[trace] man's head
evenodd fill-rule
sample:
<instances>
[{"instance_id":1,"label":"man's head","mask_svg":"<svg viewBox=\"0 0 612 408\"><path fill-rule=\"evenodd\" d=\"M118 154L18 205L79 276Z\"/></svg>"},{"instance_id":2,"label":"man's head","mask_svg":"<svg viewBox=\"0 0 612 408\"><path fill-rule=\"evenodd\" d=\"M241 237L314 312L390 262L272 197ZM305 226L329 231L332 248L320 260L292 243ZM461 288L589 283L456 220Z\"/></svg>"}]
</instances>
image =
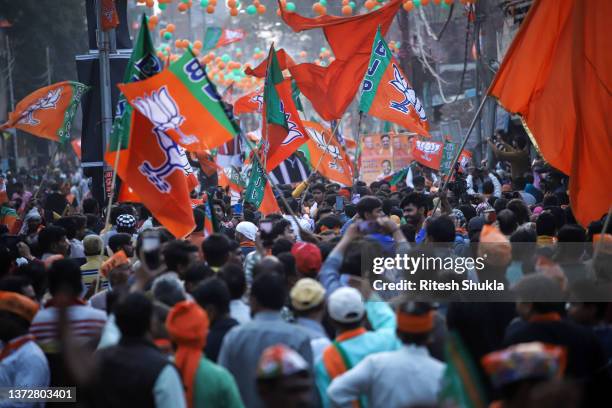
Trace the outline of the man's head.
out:
<instances>
[{"instance_id":1,"label":"man's head","mask_svg":"<svg viewBox=\"0 0 612 408\"><path fill-rule=\"evenodd\" d=\"M116 305L114 311L116 322L123 338L141 338L146 336L149 332L151 325L153 306L151 301L143 293L137 292L129 294Z\"/></svg>"},{"instance_id":2,"label":"man's head","mask_svg":"<svg viewBox=\"0 0 612 408\"><path fill-rule=\"evenodd\" d=\"M9 341L15 338L28 333L31 322L39 308L37 303L22 294L10 291L0 291L0 338L5 344Z\"/></svg>"},{"instance_id":3,"label":"man's head","mask_svg":"<svg viewBox=\"0 0 612 408\"><path fill-rule=\"evenodd\" d=\"M297 271L301 274L308 277L316 277L322 265L322 257L320 249L315 244L303 242L299 242L294 244L291 250L291 254L295 257Z\"/></svg>"},{"instance_id":4,"label":"man's head","mask_svg":"<svg viewBox=\"0 0 612 408\"><path fill-rule=\"evenodd\" d=\"M310 190L312 194L314 201L319 205L324 201L325 197L325 187L323 184L319 183L312 186Z\"/></svg>"},{"instance_id":5,"label":"man's head","mask_svg":"<svg viewBox=\"0 0 612 408\"><path fill-rule=\"evenodd\" d=\"M407 222L416 226L421 222L424 218L426 207L425 197L420 193L415 192L411 192L401 201L400 206L403 212L405 218Z\"/></svg>"},{"instance_id":6,"label":"man's head","mask_svg":"<svg viewBox=\"0 0 612 408\"><path fill-rule=\"evenodd\" d=\"M196 246L186 241L178 240L173 240L164 245L162 253L167 266L168 270L176 272L181 278L184 277L184 273L188 269L190 265L198 260L198 250Z\"/></svg>"},{"instance_id":7,"label":"man's head","mask_svg":"<svg viewBox=\"0 0 612 408\"><path fill-rule=\"evenodd\" d=\"M227 264L219 271L219 278L225 281L230 293L231 300L240 299L242 298L247 289L246 280L243 268L241 266L233 264Z\"/></svg>"},{"instance_id":8,"label":"man's head","mask_svg":"<svg viewBox=\"0 0 612 408\"><path fill-rule=\"evenodd\" d=\"M184 273L184 280L185 288L186 292L191 294L200 283L206 279L215 275L210 267L203 261L196 261L198 262L191 263Z\"/></svg>"},{"instance_id":9,"label":"man's head","mask_svg":"<svg viewBox=\"0 0 612 408\"><path fill-rule=\"evenodd\" d=\"M311 278L302 278L293 286L290 292L291 305L297 316L310 315L314 313L317 313L323 309L325 298L325 289L319 282Z\"/></svg>"},{"instance_id":10,"label":"man's head","mask_svg":"<svg viewBox=\"0 0 612 408\"><path fill-rule=\"evenodd\" d=\"M434 312L430 304L422 302L405 302L400 305L396 314L397 323L397 327L396 331L397 335L404 344L414 344L418 346L423 346L428 342L430 335L434 328Z\"/></svg>"},{"instance_id":11,"label":"man's head","mask_svg":"<svg viewBox=\"0 0 612 408\"><path fill-rule=\"evenodd\" d=\"M251 290L250 302L252 314L254 315L259 312L267 310L274 311L280 311L284 304L286 297L286 288L284 276L274 272L264 272L257 275L253 282Z\"/></svg>"},{"instance_id":12,"label":"man's head","mask_svg":"<svg viewBox=\"0 0 612 408\"><path fill-rule=\"evenodd\" d=\"M86 236L83 240L84 252L86 256L94 256L102 254L102 250L104 243L100 236L93 234Z\"/></svg>"},{"instance_id":13,"label":"man's head","mask_svg":"<svg viewBox=\"0 0 612 408\"><path fill-rule=\"evenodd\" d=\"M362 220L370 221L374 221L383 216L384 214L382 208L382 201L376 197L370 196L365 196L358 201L356 205L357 212L359 216Z\"/></svg>"},{"instance_id":14,"label":"man's head","mask_svg":"<svg viewBox=\"0 0 612 408\"><path fill-rule=\"evenodd\" d=\"M219 319L221 319L229 313L229 306L231 298L229 290L227 286L223 280L216 277L211 277L200 283L196 288L192 294L195 300L207 313L211 322L212 323Z\"/></svg>"},{"instance_id":15,"label":"man's head","mask_svg":"<svg viewBox=\"0 0 612 408\"><path fill-rule=\"evenodd\" d=\"M517 298L516 308L518 313L524 320L528 320L535 315L553 312L558 312L563 309L564 301L563 303L564 296L561 288L558 282L542 274L532 274L524 277L518 282L514 288Z\"/></svg>"},{"instance_id":16,"label":"man's head","mask_svg":"<svg viewBox=\"0 0 612 408\"><path fill-rule=\"evenodd\" d=\"M380 139L382 148L385 149L389 149L391 145L391 140L390 135L386 134L383 134Z\"/></svg>"},{"instance_id":17,"label":"man's head","mask_svg":"<svg viewBox=\"0 0 612 408\"><path fill-rule=\"evenodd\" d=\"M567 224L560 228L557 234L557 248L556 250L559 257L569 259L579 260L584 253L586 237L586 231L580 225L574 224Z\"/></svg>"},{"instance_id":18,"label":"man's head","mask_svg":"<svg viewBox=\"0 0 612 408\"><path fill-rule=\"evenodd\" d=\"M61 259L52 263L48 271L48 279L49 291L53 297L61 293L69 297L74 298L80 297L82 290L81 273L79 265L71 259Z\"/></svg>"},{"instance_id":19,"label":"man's head","mask_svg":"<svg viewBox=\"0 0 612 408\"><path fill-rule=\"evenodd\" d=\"M110 237L108 241L108 245L113 253L123 250L128 258L131 258L134 254L134 247L132 241L132 235L125 233L117 233ZM100 255L99 251L96 255Z\"/></svg>"},{"instance_id":20,"label":"man's head","mask_svg":"<svg viewBox=\"0 0 612 408\"><path fill-rule=\"evenodd\" d=\"M69 256L70 246L67 240L66 232L64 228L52 225L45 228L39 232L38 241L39 247L42 253L46 253Z\"/></svg>"},{"instance_id":21,"label":"man's head","mask_svg":"<svg viewBox=\"0 0 612 408\"><path fill-rule=\"evenodd\" d=\"M391 162L388 160L383 160L382 165L382 172L384 175L388 175L392 173L392 169Z\"/></svg>"},{"instance_id":22,"label":"man's head","mask_svg":"<svg viewBox=\"0 0 612 408\"><path fill-rule=\"evenodd\" d=\"M541 213L538 217L536 221L536 231L538 236L555 236L556 230L556 225L554 215L547 211Z\"/></svg>"},{"instance_id":23,"label":"man's head","mask_svg":"<svg viewBox=\"0 0 612 408\"><path fill-rule=\"evenodd\" d=\"M231 243L228 237L219 233L214 233L207 237L202 244L202 249L206 262L212 267L221 267L228 261L231 249Z\"/></svg>"},{"instance_id":24,"label":"man's head","mask_svg":"<svg viewBox=\"0 0 612 408\"><path fill-rule=\"evenodd\" d=\"M130 234L134 234L136 231L136 218L131 214L122 214L117 217L115 224L117 232Z\"/></svg>"},{"instance_id":25,"label":"man's head","mask_svg":"<svg viewBox=\"0 0 612 408\"><path fill-rule=\"evenodd\" d=\"M455 225L453 221L450 217L443 215L444 216L434 217L429 219L426 228L427 238L429 242L442 243L450 243L454 242L455 236Z\"/></svg>"},{"instance_id":26,"label":"man's head","mask_svg":"<svg viewBox=\"0 0 612 408\"><path fill-rule=\"evenodd\" d=\"M497 219L501 232L505 235L509 236L518 228L518 224L515 216L513 212L507 209L505 209L500 211L497 215Z\"/></svg>"},{"instance_id":27,"label":"man's head","mask_svg":"<svg viewBox=\"0 0 612 408\"><path fill-rule=\"evenodd\" d=\"M361 294L357 289L350 287L343 287L332 292L328 299L328 313L334 324L340 331L350 330L361 326L365 313L365 305Z\"/></svg>"},{"instance_id":28,"label":"man's head","mask_svg":"<svg viewBox=\"0 0 612 408\"><path fill-rule=\"evenodd\" d=\"M243 221L238 223L235 230L235 234L236 238L240 243L245 242L249 242L247 241L253 242L256 240L256 236L258 231L257 225L247 221Z\"/></svg>"}]
</instances>

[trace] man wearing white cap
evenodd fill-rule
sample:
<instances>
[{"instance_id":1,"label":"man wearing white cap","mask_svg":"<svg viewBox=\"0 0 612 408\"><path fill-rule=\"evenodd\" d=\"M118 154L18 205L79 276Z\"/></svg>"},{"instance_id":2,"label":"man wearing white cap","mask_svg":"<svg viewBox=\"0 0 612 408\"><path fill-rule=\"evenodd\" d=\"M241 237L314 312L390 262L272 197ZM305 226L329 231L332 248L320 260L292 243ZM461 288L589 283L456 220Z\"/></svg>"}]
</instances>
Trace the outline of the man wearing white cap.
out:
<instances>
[{"instance_id":1,"label":"man wearing white cap","mask_svg":"<svg viewBox=\"0 0 612 408\"><path fill-rule=\"evenodd\" d=\"M338 333L334 342L323 351L322 358L315 363L315 379L324 407L329 407L330 403L327 394L327 390L332 380L355 366L367 356L374 353L397 350L401 344L395 333L396 324L393 312L385 302L371 302L364 303L361 293L356 289L351 287L343 287L334 291L328 298L328 313ZM372 311L367 316L374 331L367 331L363 325L367 310L372 306L376 306L376 312ZM386 306L388 313L381 313L381 305ZM377 303L377 305L370 305L372 303Z\"/></svg>"},{"instance_id":2,"label":"man wearing white cap","mask_svg":"<svg viewBox=\"0 0 612 408\"><path fill-rule=\"evenodd\" d=\"M256 249L255 246L256 235L258 231L257 225L247 221L243 221L238 223L235 230L235 236L245 257Z\"/></svg>"}]
</instances>

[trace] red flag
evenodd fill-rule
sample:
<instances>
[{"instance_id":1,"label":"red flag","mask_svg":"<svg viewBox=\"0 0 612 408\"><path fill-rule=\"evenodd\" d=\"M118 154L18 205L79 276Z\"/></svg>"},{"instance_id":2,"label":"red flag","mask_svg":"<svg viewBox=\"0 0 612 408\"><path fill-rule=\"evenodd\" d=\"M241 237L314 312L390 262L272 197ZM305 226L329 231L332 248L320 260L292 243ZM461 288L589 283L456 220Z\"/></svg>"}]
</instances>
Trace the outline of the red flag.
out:
<instances>
[{"instance_id":1,"label":"red flag","mask_svg":"<svg viewBox=\"0 0 612 408\"><path fill-rule=\"evenodd\" d=\"M277 214L281 213L278 203L274 195L270 182L265 185L263 200L259 209L259 210L263 215L267 215L275 213Z\"/></svg>"},{"instance_id":2,"label":"red flag","mask_svg":"<svg viewBox=\"0 0 612 408\"><path fill-rule=\"evenodd\" d=\"M371 48L378 26L381 26L382 35L386 34L403 0L391 0L381 8L363 15L348 17L323 16L315 18L306 18L294 12L288 12L281 7L281 15L284 21L296 32L318 28L322 28L325 36L336 59L327 67L323 67L310 63L303 63L288 68L292 76L296 81L301 92L308 98L319 115L326 120L340 119L357 92L365 73L370 57Z\"/></svg>"},{"instance_id":3,"label":"red flag","mask_svg":"<svg viewBox=\"0 0 612 408\"><path fill-rule=\"evenodd\" d=\"M237 115L249 113L259 113L262 111L263 101L263 89L258 89L258 90L243 96L238 99L234 102L234 115Z\"/></svg>"},{"instance_id":4,"label":"red flag","mask_svg":"<svg viewBox=\"0 0 612 408\"><path fill-rule=\"evenodd\" d=\"M212 176L220 168L216 163L215 159L209 151L202 151L195 153L198 162L203 173L208 177Z\"/></svg>"},{"instance_id":5,"label":"red flag","mask_svg":"<svg viewBox=\"0 0 612 408\"><path fill-rule=\"evenodd\" d=\"M545 160L557 169L570 176L570 203L577 220L584 226L606 214L612 201L612 178L610 174L610 159L612 155L612 130L610 118L612 111L612 38L609 33L609 18L612 14L612 2L605 0L578 1L574 0L538 1L534 3L506 55L491 88L491 92L507 110L521 115L530 135L536 142Z\"/></svg>"},{"instance_id":6,"label":"red flag","mask_svg":"<svg viewBox=\"0 0 612 408\"><path fill-rule=\"evenodd\" d=\"M123 182L121 185L117 199L118 203L119 202L142 203L141 199L138 196L127 184Z\"/></svg>"},{"instance_id":7,"label":"red flag","mask_svg":"<svg viewBox=\"0 0 612 408\"><path fill-rule=\"evenodd\" d=\"M288 68L296 65L295 61L291 58L285 50L281 48L276 51L276 53L280 69L283 71ZM268 62L267 58L256 67L252 68L249 67L244 70L245 74L261 78L265 78L267 69Z\"/></svg>"},{"instance_id":8,"label":"red flag","mask_svg":"<svg viewBox=\"0 0 612 408\"><path fill-rule=\"evenodd\" d=\"M73 139L71 143L73 149L80 161L82 156L81 145L81 139Z\"/></svg>"},{"instance_id":9,"label":"red flag","mask_svg":"<svg viewBox=\"0 0 612 408\"><path fill-rule=\"evenodd\" d=\"M118 168L118 174L122 181L131 188L158 221L168 229L174 236L179 238L187 235L196 227L191 207L189 194L190 188L185 168L189 165L185 151L166 135L158 130L154 131L154 126L142 115L135 111L133 113L129 149L121 151ZM116 152L107 152L105 159L108 163L114 163Z\"/></svg>"},{"instance_id":10,"label":"red flag","mask_svg":"<svg viewBox=\"0 0 612 408\"><path fill-rule=\"evenodd\" d=\"M115 28L119 25L119 19L116 8L115 0L102 0L102 10L101 23L103 31L108 31Z\"/></svg>"}]
</instances>

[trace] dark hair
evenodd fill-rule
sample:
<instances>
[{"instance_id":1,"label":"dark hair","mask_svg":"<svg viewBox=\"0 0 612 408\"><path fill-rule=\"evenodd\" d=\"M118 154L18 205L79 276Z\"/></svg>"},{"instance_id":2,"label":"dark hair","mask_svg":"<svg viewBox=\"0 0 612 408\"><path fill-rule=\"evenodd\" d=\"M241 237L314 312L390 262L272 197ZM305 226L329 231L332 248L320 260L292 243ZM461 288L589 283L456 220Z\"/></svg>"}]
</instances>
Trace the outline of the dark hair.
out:
<instances>
[{"instance_id":1,"label":"dark hair","mask_svg":"<svg viewBox=\"0 0 612 408\"><path fill-rule=\"evenodd\" d=\"M132 244L132 235L127 233L116 233L110 237L108 241L108 245L113 252L116 252L123 248L122 246Z\"/></svg>"},{"instance_id":2,"label":"dark hair","mask_svg":"<svg viewBox=\"0 0 612 408\"><path fill-rule=\"evenodd\" d=\"M196 283L204 280L210 277L214 276L214 271L210 268L206 262L202 261L198 261L193 263L185 270L184 277L184 281L187 283Z\"/></svg>"},{"instance_id":3,"label":"dark hair","mask_svg":"<svg viewBox=\"0 0 612 408\"><path fill-rule=\"evenodd\" d=\"M285 252L278 255L277 257L283 266L284 275L286 284L290 282L292 278L297 276L296 262L295 258L290 252Z\"/></svg>"},{"instance_id":4,"label":"dark hair","mask_svg":"<svg viewBox=\"0 0 612 408\"><path fill-rule=\"evenodd\" d=\"M338 229L342 227L342 223L338 217L334 216L328 216L324 218L319 220L316 226L315 231L316 233L320 233L322 228L322 227L326 227L328 229L333 229L338 228Z\"/></svg>"},{"instance_id":5,"label":"dark hair","mask_svg":"<svg viewBox=\"0 0 612 408\"><path fill-rule=\"evenodd\" d=\"M555 206L559 206L559 201L557 196L552 194L547 194L542 201L542 206L545 207Z\"/></svg>"},{"instance_id":6,"label":"dark hair","mask_svg":"<svg viewBox=\"0 0 612 408\"><path fill-rule=\"evenodd\" d=\"M290 241L284 238L280 238L276 240L272 246L271 251L272 255L276 256L282 253L286 252L290 252L293 245L294 244Z\"/></svg>"},{"instance_id":7,"label":"dark hair","mask_svg":"<svg viewBox=\"0 0 612 408\"><path fill-rule=\"evenodd\" d=\"M351 218L355 216L356 213L357 215L357 209L355 205L351 203L352 204L346 204L344 208L344 212L347 217Z\"/></svg>"},{"instance_id":8,"label":"dark hair","mask_svg":"<svg viewBox=\"0 0 612 408\"><path fill-rule=\"evenodd\" d=\"M223 280L216 277L211 277L200 283L193 292L192 295L197 303L203 308L209 305L215 306L218 311L223 314L229 312L230 296L229 290L226 284Z\"/></svg>"},{"instance_id":9,"label":"dark hair","mask_svg":"<svg viewBox=\"0 0 612 408\"><path fill-rule=\"evenodd\" d=\"M23 276L9 275L0 279L0 291L6 291L18 293L23 295L27 295L26 294L23 289L27 286L31 284L29 280Z\"/></svg>"},{"instance_id":10,"label":"dark hair","mask_svg":"<svg viewBox=\"0 0 612 408\"><path fill-rule=\"evenodd\" d=\"M549 236L554 236L556 231L555 218L551 213L547 212L542 212L538 217L536 221L536 231L538 236L546 235Z\"/></svg>"},{"instance_id":11,"label":"dark hair","mask_svg":"<svg viewBox=\"0 0 612 408\"><path fill-rule=\"evenodd\" d=\"M325 193L326 189L324 184L320 183L319 183L312 185L310 189L311 192L314 192L315 190L320 191L323 193Z\"/></svg>"},{"instance_id":12,"label":"dark hair","mask_svg":"<svg viewBox=\"0 0 612 408\"><path fill-rule=\"evenodd\" d=\"M287 295L285 281L284 277L274 272L263 272L254 278L251 290L251 296L256 300L258 304L265 308L275 310L280 310L283 306Z\"/></svg>"},{"instance_id":13,"label":"dark hair","mask_svg":"<svg viewBox=\"0 0 612 408\"><path fill-rule=\"evenodd\" d=\"M194 208L193 211L194 218L196 226L194 230L194 232L199 232L203 231L205 222L205 213L202 209L196 208Z\"/></svg>"},{"instance_id":14,"label":"dark hair","mask_svg":"<svg viewBox=\"0 0 612 408\"><path fill-rule=\"evenodd\" d=\"M287 227L292 227L292 225L290 221L286 219L283 218L273 223L272 234L274 238L284 234Z\"/></svg>"},{"instance_id":15,"label":"dark hair","mask_svg":"<svg viewBox=\"0 0 612 408\"><path fill-rule=\"evenodd\" d=\"M507 208L508 200L504 198L498 198L495 202L493 206L493 207L498 215L501 211L508 209Z\"/></svg>"},{"instance_id":16,"label":"dark hair","mask_svg":"<svg viewBox=\"0 0 612 408\"><path fill-rule=\"evenodd\" d=\"M424 177L420 175L417 175L413 177L413 185L416 187L424 187L425 185L425 177Z\"/></svg>"},{"instance_id":17,"label":"dark hair","mask_svg":"<svg viewBox=\"0 0 612 408\"><path fill-rule=\"evenodd\" d=\"M554 311L559 311L559 304L563 297L563 292L558 282L542 274L532 274L523 277L516 285L513 290L517 295L519 301L532 302L534 310L542 313ZM538 299L543 301L533 303L533 299Z\"/></svg>"},{"instance_id":18,"label":"dark hair","mask_svg":"<svg viewBox=\"0 0 612 408\"><path fill-rule=\"evenodd\" d=\"M515 215L517 221L519 225L529 222L529 210L525 203L520 199L512 199L507 204L506 208L512 211Z\"/></svg>"},{"instance_id":19,"label":"dark hair","mask_svg":"<svg viewBox=\"0 0 612 408\"><path fill-rule=\"evenodd\" d=\"M246 291L247 286L246 283L246 278L242 267L235 264L229 263L223 266L219 272L219 278L224 280L229 290L231 299L239 299L243 296Z\"/></svg>"},{"instance_id":20,"label":"dark hair","mask_svg":"<svg viewBox=\"0 0 612 408\"><path fill-rule=\"evenodd\" d=\"M497 218L499 225L500 231L505 235L510 235L518 228L518 224L516 220L515 214L511 211L507 209L503 209L497 216Z\"/></svg>"},{"instance_id":21,"label":"dark hair","mask_svg":"<svg viewBox=\"0 0 612 408\"><path fill-rule=\"evenodd\" d=\"M70 259L61 259L52 263L48 271L48 277L49 291L53 297L61 291L70 291L70 295L77 297L81 294L82 290L81 271L79 265L74 261Z\"/></svg>"},{"instance_id":22,"label":"dark hair","mask_svg":"<svg viewBox=\"0 0 612 408\"><path fill-rule=\"evenodd\" d=\"M436 217L429 220L427 224L426 231L428 236L431 237L434 242L444 242L449 243L454 242L455 238L455 226L453 220L449 217L445 215L441 215L443 216Z\"/></svg>"},{"instance_id":23,"label":"dark hair","mask_svg":"<svg viewBox=\"0 0 612 408\"><path fill-rule=\"evenodd\" d=\"M567 224L560 228L557 234L557 241L560 242L581 243L586 242L586 230L579 225L575 224Z\"/></svg>"},{"instance_id":24,"label":"dark hair","mask_svg":"<svg viewBox=\"0 0 612 408\"><path fill-rule=\"evenodd\" d=\"M494 192L494 186L493 182L489 179L488 179L484 181L482 187L484 195L485 194L493 194Z\"/></svg>"},{"instance_id":25,"label":"dark hair","mask_svg":"<svg viewBox=\"0 0 612 408\"><path fill-rule=\"evenodd\" d=\"M88 214L98 214L99 210L99 204L97 200L93 198L87 198L83 199L82 204L83 213Z\"/></svg>"},{"instance_id":26,"label":"dark hair","mask_svg":"<svg viewBox=\"0 0 612 408\"><path fill-rule=\"evenodd\" d=\"M406 207L411 204L415 206L417 209L422 208L426 208L426 203L425 198L422 193L415 192L411 192L401 201L400 206L402 210Z\"/></svg>"},{"instance_id":27,"label":"dark hair","mask_svg":"<svg viewBox=\"0 0 612 408\"><path fill-rule=\"evenodd\" d=\"M228 237L219 233L214 233L207 237L202 244L202 249L205 259L210 266L222 266L228 259L231 249L231 244Z\"/></svg>"},{"instance_id":28,"label":"dark hair","mask_svg":"<svg viewBox=\"0 0 612 408\"><path fill-rule=\"evenodd\" d=\"M30 262L20 266L15 270L15 275L22 276L28 280L32 286L35 292L37 299L42 299L46 289L47 281L47 272L46 272L43 264L39 262Z\"/></svg>"},{"instance_id":29,"label":"dark hair","mask_svg":"<svg viewBox=\"0 0 612 408\"><path fill-rule=\"evenodd\" d=\"M52 245L60 242L66 238L66 231L63 227L51 225L41 230L38 235L38 244L40 249L42 253L48 252L51 248Z\"/></svg>"},{"instance_id":30,"label":"dark hair","mask_svg":"<svg viewBox=\"0 0 612 408\"><path fill-rule=\"evenodd\" d=\"M466 219L466 225L473 218L477 216L476 209L472 206L467 204L463 204L458 207L458 208L464 215ZM500 201L498 199L498 201L496 203Z\"/></svg>"},{"instance_id":31,"label":"dark hair","mask_svg":"<svg viewBox=\"0 0 612 408\"><path fill-rule=\"evenodd\" d=\"M177 271L179 267L188 267L191 260L190 254L196 253L198 250L196 246L186 241L179 240L175 240L167 243L162 250L165 262L169 270L173 271Z\"/></svg>"},{"instance_id":32,"label":"dark hair","mask_svg":"<svg viewBox=\"0 0 612 408\"><path fill-rule=\"evenodd\" d=\"M62 217L55 221L53 225L60 227L64 229L66 233L66 237L69 239L75 239L77 231L77 226L74 219L69 216L66 217Z\"/></svg>"},{"instance_id":33,"label":"dark hair","mask_svg":"<svg viewBox=\"0 0 612 408\"><path fill-rule=\"evenodd\" d=\"M382 203L380 199L372 196L365 196L358 201L356 205L357 212L361 218L364 218L366 213L371 213L376 209L382 207Z\"/></svg>"},{"instance_id":34,"label":"dark hair","mask_svg":"<svg viewBox=\"0 0 612 408\"><path fill-rule=\"evenodd\" d=\"M120 330L123 337L142 337L147 333L150 328L150 324L153 310L153 303L144 294L137 292L129 294L119 301L115 307L114 312L117 326Z\"/></svg>"}]
</instances>

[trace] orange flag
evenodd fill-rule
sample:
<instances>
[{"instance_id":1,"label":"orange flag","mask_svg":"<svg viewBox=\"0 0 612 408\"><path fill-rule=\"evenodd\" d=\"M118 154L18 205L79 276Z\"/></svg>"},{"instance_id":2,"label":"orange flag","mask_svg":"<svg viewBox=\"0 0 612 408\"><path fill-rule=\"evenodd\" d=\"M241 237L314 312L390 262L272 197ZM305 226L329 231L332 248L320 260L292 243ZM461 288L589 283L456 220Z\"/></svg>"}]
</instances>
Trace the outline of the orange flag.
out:
<instances>
[{"instance_id":1,"label":"orange flag","mask_svg":"<svg viewBox=\"0 0 612 408\"><path fill-rule=\"evenodd\" d=\"M276 50L276 54L281 72L288 68L296 65L295 62L288 54L283 48ZM244 70L245 74L253 76L260 78L265 78L268 64L268 59L264 59L258 66L254 68L248 67Z\"/></svg>"},{"instance_id":2,"label":"orange flag","mask_svg":"<svg viewBox=\"0 0 612 408\"><path fill-rule=\"evenodd\" d=\"M263 105L263 89L258 89L258 90L243 96L239 98L235 101L233 105L234 109L234 115L239 115L241 114L261 112Z\"/></svg>"},{"instance_id":3,"label":"orange flag","mask_svg":"<svg viewBox=\"0 0 612 408\"><path fill-rule=\"evenodd\" d=\"M160 73L144 80L117 85L132 106L151 121L157 129L171 137L174 141L189 151L196 152L217 147L235 137L237 133L226 114L213 84L209 82L204 69L190 52L186 52L182 57Z\"/></svg>"},{"instance_id":4,"label":"orange flag","mask_svg":"<svg viewBox=\"0 0 612 408\"><path fill-rule=\"evenodd\" d=\"M353 181L353 177L351 164L346 152L342 149L337 140L332 134L331 130L315 122L305 121L304 124L306 126L310 139L307 144L310 155L311 164L320 174L329 179L347 186L351 186Z\"/></svg>"},{"instance_id":5,"label":"orange flag","mask_svg":"<svg viewBox=\"0 0 612 408\"><path fill-rule=\"evenodd\" d=\"M289 12L284 8L280 7L282 19L296 32L318 28L322 28L325 36L333 52L335 59L327 68L310 63L304 63L288 67L300 90L311 102L314 108L321 117L327 121L340 118L354 97L365 74L370 57L371 47L379 24L382 34L386 34L403 0L392 0L379 9L363 15L349 17L323 16L315 18L306 18L294 12Z\"/></svg>"},{"instance_id":6,"label":"orange flag","mask_svg":"<svg viewBox=\"0 0 612 408\"><path fill-rule=\"evenodd\" d=\"M121 152L118 168L118 174L121 179L150 211L154 217L176 237L180 238L189 234L196 227L191 206L189 193L191 189L185 169L190 166L185 151L170 138L158 130L141 114L133 112L129 148ZM107 152L105 159L108 163L114 163L116 152Z\"/></svg>"},{"instance_id":7,"label":"orange flag","mask_svg":"<svg viewBox=\"0 0 612 408\"><path fill-rule=\"evenodd\" d=\"M584 226L602 217L612 203L612 178L610 174L610 159L612 155L612 130L610 118L612 111L612 38L609 33L609 19L612 15L612 2L605 0L561 0L557 1L535 1L504 59L490 91L508 111L520 114L528 130L546 161L570 177L570 196L571 206L577 220Z\"/></svg>"},{"instance_id":8,"label":"orange flag","mask_svg":"<svg viewBox=\"0 0 612 408\"><path fill-rule=\"evenodd\" d=\"M259 211L264 215L268 215L273 213L280 214L281 212L276 199L274 195L273 190L269 182L265 186L264 191L264 195L263 200L260 207L259 206Z\"/></svg>"},{"instance_id":9,"label":"orange flag","mask_svg":"<svg viewBox=\"0 0 612 408\"><path fill-rule=\"evenodd\" d=\"M8 121L0 126L0 130L11 128L19 129L39 137L61 142L69 141L72 123L81 97L89 89L86 85L71 81L63 81L37 90L27 96L18 103L14 111L9 114Z\"/></svg>"},{"instance_id":10,"label":"orange flag","mask_svg":"<svg viewBox=\"0 0 612 408\"><path fill-rule=\"evenodd\" d=\"M115 28L119 25L119 19L115 3L115 0L102 0L102 8L101 23L103 31L108 31Z\"/></svg>"}]
</instances>

